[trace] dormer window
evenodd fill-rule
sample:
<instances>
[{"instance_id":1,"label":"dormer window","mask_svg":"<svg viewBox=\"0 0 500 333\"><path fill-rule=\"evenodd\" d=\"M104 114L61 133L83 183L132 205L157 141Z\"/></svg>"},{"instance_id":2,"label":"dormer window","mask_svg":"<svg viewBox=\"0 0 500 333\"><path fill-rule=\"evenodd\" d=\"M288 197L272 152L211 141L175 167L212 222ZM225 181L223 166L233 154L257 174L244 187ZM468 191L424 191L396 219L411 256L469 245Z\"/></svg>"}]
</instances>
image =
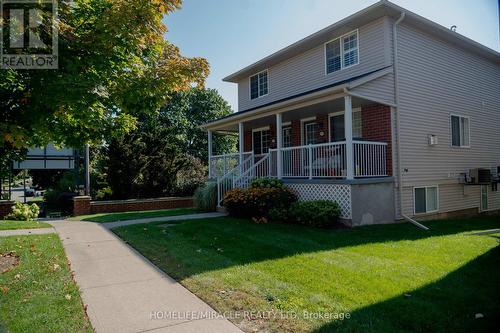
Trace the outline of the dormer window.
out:
<instances>
[{"instance_id":1,"label":"dormer window","mask_svg":"<svg viewBox=\"0 0 500 333\"><path fill-rule=\"evenodd\" d=\"M261 72L250 77L250 95L251 99L255 99L264 96L268 94L268 71L266 70Z\"/></svg>"},{"instance_id":2,"label":"dormer window","mask_svg":"<svg viewBox=\"0 0 500 333\"><path fill-rule=\"evenodd\" d=\"M331 41L325 44L325 49L326 71L327 74L355 65L359 63L359 53L358 32L357 30Z\"/></svg>"}]
</instances>

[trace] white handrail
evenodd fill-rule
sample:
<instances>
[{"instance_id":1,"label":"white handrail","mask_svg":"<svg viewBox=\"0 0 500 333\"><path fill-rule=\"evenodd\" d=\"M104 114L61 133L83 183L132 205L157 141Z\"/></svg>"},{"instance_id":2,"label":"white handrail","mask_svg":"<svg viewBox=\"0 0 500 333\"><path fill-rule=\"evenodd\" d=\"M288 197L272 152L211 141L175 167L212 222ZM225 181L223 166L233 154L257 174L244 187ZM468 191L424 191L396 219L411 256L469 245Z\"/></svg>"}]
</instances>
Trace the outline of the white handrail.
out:
<instances>
[{"instance_id":1,"label":"white handrail","mask_svg":"<svg viewBox=\"0 0 500 333\"><path fill-rule=\"evenodd\" d=\"M245 159L241 165L239 164L237 165L223 176L217 178L217 201L219 208L221 203L226 192L234 188L235 180L243 174L246 170L250 169L253 164L254 155L252 151L249 156Z\"/></svg>"}]
</instances>

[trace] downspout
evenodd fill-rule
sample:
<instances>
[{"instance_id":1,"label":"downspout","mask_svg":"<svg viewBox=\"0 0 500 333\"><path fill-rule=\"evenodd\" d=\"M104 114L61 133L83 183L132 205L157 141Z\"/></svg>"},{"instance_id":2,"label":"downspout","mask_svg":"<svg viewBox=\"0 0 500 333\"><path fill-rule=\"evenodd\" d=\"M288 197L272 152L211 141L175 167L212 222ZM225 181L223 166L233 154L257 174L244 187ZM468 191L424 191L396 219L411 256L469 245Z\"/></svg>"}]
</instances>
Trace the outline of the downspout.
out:
<instances>
[{"instance_id":1,"label":"downspout","mask_svg":"<svg viewBox=\"0 0 500 333\"><path fill-rule=\"evenodd\" d=\"M399 72L398 61L397 40L397 27L406 16L406 12L401 12L400 17L396 21L393 26L393 57L394 79L394 90L396 109L395 115L396 119L397 143L397 154L398 156L397 161L398 173L397 171L398 181L399 207L401 216L406 220L411 223L424 230L429 230L429 228L421 224L403 213L403 195L402 188L403 190L402 181L401 153L400 136L400 127L399 104L400 100L399 95L399 80L398 76Z\"/></svg>"}]
</instances>

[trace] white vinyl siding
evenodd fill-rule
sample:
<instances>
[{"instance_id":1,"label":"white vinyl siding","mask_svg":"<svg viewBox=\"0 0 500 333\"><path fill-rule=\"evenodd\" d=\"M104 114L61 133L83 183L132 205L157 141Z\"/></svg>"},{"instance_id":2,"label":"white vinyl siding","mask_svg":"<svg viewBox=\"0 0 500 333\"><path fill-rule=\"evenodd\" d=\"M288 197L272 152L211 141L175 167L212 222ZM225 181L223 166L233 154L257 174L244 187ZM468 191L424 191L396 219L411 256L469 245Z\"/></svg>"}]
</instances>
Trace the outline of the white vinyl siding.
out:
<instances>
[{"instance_id":1,"label":"white vinyl siding","mask_svg":"<svg viewBox=\"0 0 500 333\"><path fill-rule=\"evenodd\" d=\"M400 121L400 132L403 199L403 214L411 216L413 212L413 187L428 183L439 185L439 213L470 209L478 209L480 205L480 186L464 186L460 184L460 175L474 168L487 168L500 166L499 144L500 140L500 118L497 113L500 108L500 66L496 63L424 32L408 24L404 20L398 27L398 76L400 99L397 110ZM451 114L469 118L470 148L452 147ZM500 192L490 192L488 200L490 204L489 209L500 209ZM429 146L427 138L430 133L438 136L438 145Z\"/></svg>"},{"instance_id":2,"label":"white vinyl siding","mask_svg":"<svg viewBox=\"0 0 500 333\"><path fill-rule=\"evenodd\" d=\"M438 186L429 186L425 187L414 187L414 214L420 214L434 212L438 211Z\"/></svg>"},{"instance_id":3,"label":"white vinyl siding","mask_svg":"<svg viewBox=\"0 0 500 333\"><path fill-rule=\"evenodd\" d=\"M268 94L268 71L266 70L250 77L250 93L251 99L259 98Z\"/></svg>"},{"instance_id":4,"label":"white vinyl siding","mask_svg":"<svg viewBox=\"0 0 500 333\"><path fill-rule=\"evenodd\" d=\"M319 88L353 77L392 65L392 43L390 34L392 27L388 18L380 18L358 28L359 64L349 67L330 75L326 75L325 54L325 47L324 43L338 35L333 35L313 48L305 51L268 68L269 93L265 97L250 99L250 90L248 77L243 78L238 83L238 110L242 111L257 107L315 89ZM393 85L389 85L389 93L394 91Z\"/></svg>"},{"instance_id":5,"label":"white vinyl siding","mask_svg":"<svg viewBox=\"0 0 500 333\"><path fill-rule=\"evenodd\" d=\"M355 65L359 63L359 43L358 32L357 30L348 34L331 41L325 44L325 53L326 73L328 74Z\"/></svg>"},{"instance_id":6,"label":"white vinyl siding","mask_svg":"<svg viewBox=\"0 0 500 333\"><path fill-rule=\"evenodd\" d=\"M455 115L451 115L451 130L452 146L457 147L470 147L470 122L468 117L461 116Z\"/></svg>"}]
</instances>

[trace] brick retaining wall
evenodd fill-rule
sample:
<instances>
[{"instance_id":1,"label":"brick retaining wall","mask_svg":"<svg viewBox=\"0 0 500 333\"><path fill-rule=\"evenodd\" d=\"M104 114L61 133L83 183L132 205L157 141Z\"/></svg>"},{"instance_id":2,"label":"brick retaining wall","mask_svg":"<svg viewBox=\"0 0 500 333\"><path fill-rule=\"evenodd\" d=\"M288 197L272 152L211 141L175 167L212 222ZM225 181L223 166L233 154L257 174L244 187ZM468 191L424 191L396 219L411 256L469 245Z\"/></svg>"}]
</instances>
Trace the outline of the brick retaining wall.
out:
<instances>
[{"instance_id":1,"label":"brick retaining wall","mask_svg":"<svg viewBox=\"0 0 500 333\"><path fill-rule=\"evenodd\" d=\"M74 206L74 216L82 215L102 213L125 212L170 209L179 208L186 208L193 207L193 201L191 197L169 197L165 198L143 199L120 200L106 201L91 201L90 197L84 196L75 197L73 202Z\"/></svg>"}]
</instances>

